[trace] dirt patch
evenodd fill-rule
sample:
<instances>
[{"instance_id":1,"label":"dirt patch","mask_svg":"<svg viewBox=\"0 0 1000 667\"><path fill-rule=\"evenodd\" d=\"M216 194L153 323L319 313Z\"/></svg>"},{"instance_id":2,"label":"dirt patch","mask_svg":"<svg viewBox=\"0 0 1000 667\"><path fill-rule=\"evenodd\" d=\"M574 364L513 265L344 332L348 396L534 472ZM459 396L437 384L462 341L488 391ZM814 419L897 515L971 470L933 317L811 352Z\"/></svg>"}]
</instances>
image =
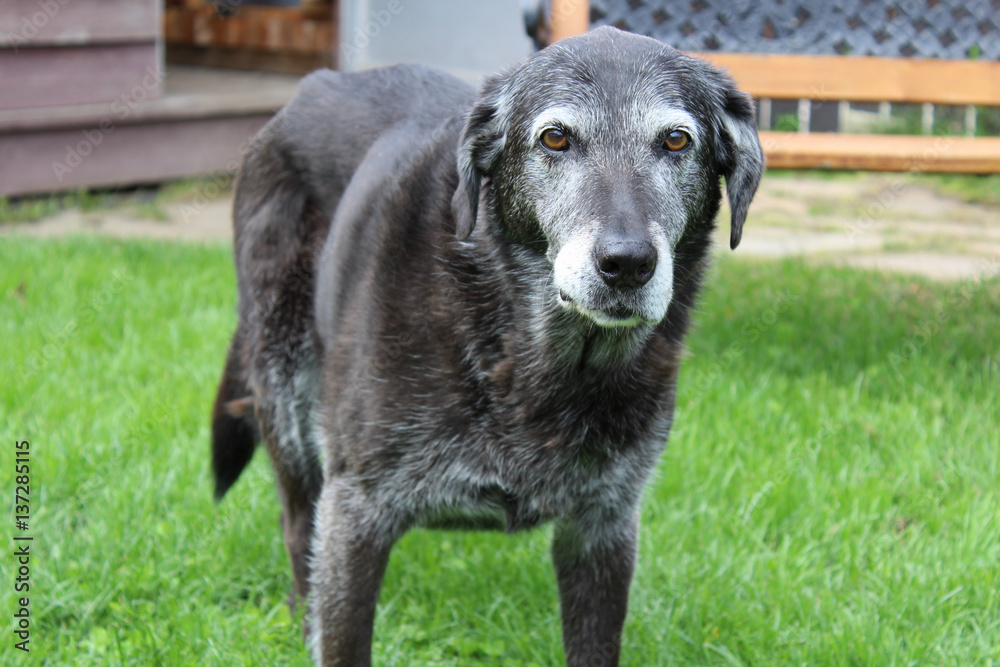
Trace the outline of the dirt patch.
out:
<instances>
[{"instance_id":1,"label":"dirt patch","mask_svg":"<svg viewBox=\"0 0 1000 667\"><path fill-rule=\"evenodd\" d=\"M982 279L991 277L1000 271L1000 266L995 259L977 258L967 255L948 255L937 253L875 253L850 257L839 258L839 262L847 266L893 272L928 275L941 280L953 280Z\"/></svg>"},{"instance_id":2,"label":"dirt patch","mask_svg":"<svg viewBox=\"0 0 1000 667\"><path fill-rule=\"evenodd\" d=\"M839 179L828 179L807 174L764 179L751 208L737 256L767 256L807 255L819 261L862 268L921 275L941 280L981 279L1000 273L1000 209L966 202L938 194L905 174L859 174ZM728 235L726 225L720 224L720 243L724 248Z\"/></svg>"},{"instance_id":3,"label":"dirt patch","mask_svg":"<svg viewBox=\"0 0 1000 667\"><path fill-rule=\"evenodd\" d=\"M98 234L119 238L147 238L174 241L232 241L232 225L231 221L232 201L229 196L218 199L171 203L163 206L167 220L155 220L117 210L85 213L77 209L70 209L52 217L35 222L0 226L0 237L15 234L40 237L59 237L83 234Z\"/></svg>"}]
</instances>

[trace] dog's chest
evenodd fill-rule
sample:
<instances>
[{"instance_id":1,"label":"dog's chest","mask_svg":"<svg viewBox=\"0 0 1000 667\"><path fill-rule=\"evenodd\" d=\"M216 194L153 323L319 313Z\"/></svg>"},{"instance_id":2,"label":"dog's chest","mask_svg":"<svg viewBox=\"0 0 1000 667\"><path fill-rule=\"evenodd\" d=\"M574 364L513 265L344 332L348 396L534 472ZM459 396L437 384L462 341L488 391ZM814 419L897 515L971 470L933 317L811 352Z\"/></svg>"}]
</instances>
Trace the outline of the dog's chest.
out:
<instances>
[{"instance_id":1,"label":"dog's chest","mask_svg":"<svg viewBox=\"0 0 1000 667\"><path fill-rule=\"evenodd\" d=\"M511 532L532 528L570 512L573 504L569 497L539 496L516 495L498 485L484 487L447 490L442 496L449 496L443 502L437 503L426 513L421 522L424 526L434 528L485 529L500 530Z\"/></svg>"},{"instance_id":2,"label":"dog's chest","mask_svg":"<svg viewBox=\"0 0 1000 667\"><path fill-rule=\"evenodd\" d=\"M620 453L613 456L581 461L575 456L552 452L549 457L526 458L518 462L503 459L486 462L481 458L474 462L457 458L433 471L428 470L424 480L434 480L429 484L404 487L414 490L408 501L421 507L422 524L429 527L453 528L494 529L512 532L532 528L557 518L570 516L591 505L607 507L626 502L632 491L641 487L646 465L638 452Z\"/></svg>"}]
</instances>

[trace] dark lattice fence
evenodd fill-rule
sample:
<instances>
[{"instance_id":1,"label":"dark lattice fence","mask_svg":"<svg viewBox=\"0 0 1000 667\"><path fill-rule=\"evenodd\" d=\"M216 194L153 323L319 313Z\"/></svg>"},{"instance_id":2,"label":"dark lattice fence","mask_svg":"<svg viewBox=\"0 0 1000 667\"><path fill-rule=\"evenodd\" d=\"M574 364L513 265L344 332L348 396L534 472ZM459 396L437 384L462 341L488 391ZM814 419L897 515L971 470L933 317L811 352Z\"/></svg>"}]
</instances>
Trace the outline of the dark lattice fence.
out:
<instances>
[{"instance_id":1,"label":"dark lattice fence","mask_svg":"<svg viewBox=\"0 0 1000 667\"><path fill-rule=\"evenodd\" d=\"M722 0L592 0L591 20L594 25L611 25L656 38L681 50L759 53L863 55L889 57L929 57L953 59L978 58L1000 61L1000 0L973 0L969 2L954 0L801 0L726 1Z\"/></svg>"}]
</instances>

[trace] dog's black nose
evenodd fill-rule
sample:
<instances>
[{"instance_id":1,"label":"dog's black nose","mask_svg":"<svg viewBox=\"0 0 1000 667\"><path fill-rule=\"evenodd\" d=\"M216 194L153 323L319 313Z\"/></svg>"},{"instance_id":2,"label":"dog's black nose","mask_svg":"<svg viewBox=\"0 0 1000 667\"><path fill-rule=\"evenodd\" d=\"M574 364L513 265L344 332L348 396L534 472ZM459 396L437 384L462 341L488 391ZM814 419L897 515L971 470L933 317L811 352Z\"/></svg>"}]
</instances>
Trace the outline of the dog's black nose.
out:
<instances>
[{"instance_id":1,"label":"dog's black nose","mask_svg":"<svg viewBox=\"0 0 1000 667\"><path fill-rule=\"evenodd\" d=\"M616 241L599 245L595 252L595 261L597 269L605 283L612 287L622 289L635 289L647 284L655 270L657 258L656 248L647 241Z\"/></svg>"}]
</instances>

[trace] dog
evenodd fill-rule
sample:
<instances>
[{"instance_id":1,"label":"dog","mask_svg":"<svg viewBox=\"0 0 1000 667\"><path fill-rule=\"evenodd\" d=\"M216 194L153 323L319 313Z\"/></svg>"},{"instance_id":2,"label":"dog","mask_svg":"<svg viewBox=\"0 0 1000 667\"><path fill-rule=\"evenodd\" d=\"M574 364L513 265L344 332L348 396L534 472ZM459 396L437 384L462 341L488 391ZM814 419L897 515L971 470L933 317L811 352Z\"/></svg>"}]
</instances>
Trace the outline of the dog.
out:
<instances>
[{"instance_id":1,"label":"dog","mask_svg":"<svg viewBox=\"0 0 1000 667\"><path fill-rule=\"evenodd\" d=\"M648 38L603 28L557 42L475 90L445 73L419 66L399 66L362 73L317 72L305 77L292 101L263 129L244 160L233 205L240 322L228 353L213 413L213 468L218 499L232 486L262 439L272 460L282 507L282 530L294 577L293 596L310 600L305 631L317 664L369 665L375 602L392 546L410 528L522 530L553 522L552 555L559 593L567 665L616 665L636 556L640 497L670 432L684 336L706 266L724 178L731 211L730 247L735 248L764 167L752 102L723 71Z\"/></svg>"}]
</instances>

